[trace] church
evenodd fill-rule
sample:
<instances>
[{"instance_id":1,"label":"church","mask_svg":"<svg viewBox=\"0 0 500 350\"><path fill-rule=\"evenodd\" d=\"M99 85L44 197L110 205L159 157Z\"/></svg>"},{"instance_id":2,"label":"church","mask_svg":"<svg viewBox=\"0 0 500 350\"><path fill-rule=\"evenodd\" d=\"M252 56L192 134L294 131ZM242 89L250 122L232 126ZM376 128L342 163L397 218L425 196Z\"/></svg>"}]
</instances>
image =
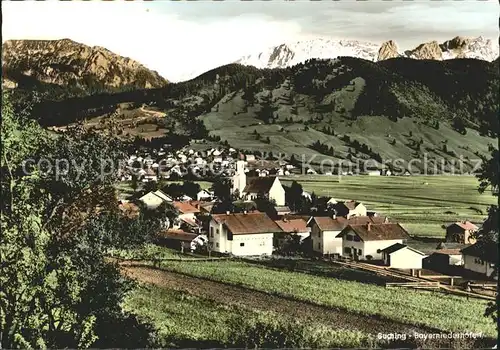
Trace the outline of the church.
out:
<instances>
[{"instance_id":1,"label":"church","mask_svg":"<svg viewBox=\"0 0 500 350\"><path fill-rule=\"evenodd\" d=\"M285 191L278 177L273 176L267 177L261 177L247 178L245 171L245 161L239 160L236 164L236 172L232 179L232 193L238 193L240 198L244 200L253 200L260 197L269 199L274 201L276 206L285 206Z\"/></svg>"}]
</instances>

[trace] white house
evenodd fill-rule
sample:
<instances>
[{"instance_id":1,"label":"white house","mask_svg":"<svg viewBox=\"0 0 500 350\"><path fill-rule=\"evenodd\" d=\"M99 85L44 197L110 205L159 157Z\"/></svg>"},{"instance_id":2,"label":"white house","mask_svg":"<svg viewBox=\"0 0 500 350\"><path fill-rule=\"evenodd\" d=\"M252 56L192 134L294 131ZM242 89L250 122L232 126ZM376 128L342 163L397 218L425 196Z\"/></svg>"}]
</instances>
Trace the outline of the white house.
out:
<instances>
[{"instance_id":1,"label":"white house","mask_svg":"<svg viewBox=\"0 0 500 350\"><path fill-rule=\"evenodd\" d=\"M342 255L343 247L342 237L337 237L341 232L345 228L350 224L354 225L357 224L364 224L369 222L375 224L381 224L388 221L388 218L372 217L367 216L359 217L355 217L348 219L334 215L331 217L314 217L308 222L308 226L311 227L311 239L313 251L314 251L323 255L332 254L337 254Z\"/></svg>"},{"instance_id":2,"label":"white house","mask_svg":"<svg viewBox=\"0 0 500 350\"><path fill-rule=\"evenodd\" d=\"M273 251L273 238L274 234L281 231L277 224L264 213L258 212L251 212L247 213L234 213L213 215L209 225L209 241L214 252L227 253L237 256L248 256L271 255Z\"/></svg>"},{"instance_id":3,"label":"white house","mask_svg":"<svg viewBox=\"0 0 500 350\"><path fill-rule=\"evenodd\" d=\"M338 216L343 216L347 218L358 216L367 216L367 208L363 204L363 203L352 200L348 201L338 202L332 206L336 211Z\"/></svg>"},{"instance_id":4,"label":"white house","mask_svg":"<svg viewBox=\"0 0 500 350\"><path fill-rule=\"evenodd\" d=\"M155 191L151 191L138 199L145 204L148 209L154 209L161 205L164 202L172 202L172 198L166 194L159 190Z\"/></svg>"},{"instance_id":5,"label":"white house","mask_svg":"<svg viewBox=\"0 0 500 350\"><path fill-rule=\"evenodd\" d=\"M213 198L214 194L213 192L203 189L197 193L197 200L200 201L206 200L210 200Z\"/></svg>"},{"instance_id":6,"label":"white house","mask_svg":"<svg viewBox=\"0 0 500 350\"><path fill-rule=\"evenodd\" d=\"M342 255L351 257L355 259L364 260L378 260L382 259L382 250L397 243L403 244L403 241L409 238L409 235L405 229L396 223L373 224L369 221L367 224L357 225L349 225L338 234L337 238L342 237Z\"/></svg>"},{"instance_id":7,"label":"white house","mask_svg":"<svg viewBox=\"0 0 500 350\"><path fill-rule=\"evenodd\" d=\"M278 177L270 176L271 177L266 177L248 178L247 184L243 190L242 195L246 200L252 200L257 198L262 197L266 198L270 200L274 200L277 206L285 206L285 191Z\"/></svg>"},{"instance_id":8,"label":"white house","mask_svg":"<svg viewBox=\"0 0 500 350\"><path fill-rule=\"evenodd\" d=\"M464 269L470 271L489 277L493 277L494 279L498 279L498 271L495 272L495 268L498 264L498 247L496 243L482 241L478 241L477 243L461 250L464 264Z\"/></svg>"},{"instance_id":9,"label":"white house","mask_svg":"<svg viewBox=\"0 0 500 350\"><path fill-rule=\"evenodd\" d=\"M406 245L399 243L397 243L381 250L382 254L382 259L384 260L384 264L392 268L405 269L422 269L422 264L423 260L426 256L425 254Z\"/></svg>"}]
</instances>

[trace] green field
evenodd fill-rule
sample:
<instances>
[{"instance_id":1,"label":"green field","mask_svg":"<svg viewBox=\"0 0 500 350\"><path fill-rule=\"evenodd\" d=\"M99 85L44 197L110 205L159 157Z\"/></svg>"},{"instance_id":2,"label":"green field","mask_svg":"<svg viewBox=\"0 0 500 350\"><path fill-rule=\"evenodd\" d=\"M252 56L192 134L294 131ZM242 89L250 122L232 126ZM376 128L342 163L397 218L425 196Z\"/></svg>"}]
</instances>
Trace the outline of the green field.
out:
<instances>
[{"instance_id":1,"label":"green field","mask_svg":"<svg viewBox=\"0 0 500 350\"><path fill-rule=\"evenodd\" d=\"M344 330L337 330L318 323L305 323L294 320L286 315L281 315L274 312L263 312L233 305L226 305L192 295L182 291L176 291L149 285L142 285L134 290L128 297L124 305L124 309L138 314L142 319L150 321L158 330L157 345L163 347L225 347L238 345L242 346L279 347L285 345L289 347L346 347L353 348L366 347L374 344L374 337L358 331ZM272 338L270 333L279 333L287 330L292 331L293 339L287 338L288 344L280 344L280 339L274 334L274 342L268 343Z\"/></svg>"},{"instance_id":2,"label":"green field","mask_svg":"<svg viewBox=\"0 0 500 350\"><path fill-rule=\"evenodd\" d=\"M481 195L478 191L478 180L472 176L399 176L395 177L373 176L335 176L309 175L307 176L285 177L281 179L283 184L288 185L294 180L300 183L307 192L314 192L318 195L332 197L338 200L347 200L352 199L363 202L369 211L376 211L401 223L412 235L438 237L444 237L445 231L441 226L459 220L470 220L479 224L485 219L488 206L497 203L496 199L489 191Z\"/></svg>"},{"instance_id":3,"label":"green field","mask_svg":"<svg viewBox=\"0 0 500 350\"><path fill-rule=\"evenodd\" d=\"M169 262L163 266L167 270L230 284L239 285L252 289L330 307L339 308L371 317L377 315L391 320L431 327L445 331L466 332L482 332L489 336L496 336L496 329L491 320L483 316L486 305L485 301L473 299L466 301L461 297L421 291L387 289L383 287L336 279L309 275L301 273L272 270L246 263L230 261L222 262L194 262L188 264L180 262Z\"/></svg>"}]
</instances>

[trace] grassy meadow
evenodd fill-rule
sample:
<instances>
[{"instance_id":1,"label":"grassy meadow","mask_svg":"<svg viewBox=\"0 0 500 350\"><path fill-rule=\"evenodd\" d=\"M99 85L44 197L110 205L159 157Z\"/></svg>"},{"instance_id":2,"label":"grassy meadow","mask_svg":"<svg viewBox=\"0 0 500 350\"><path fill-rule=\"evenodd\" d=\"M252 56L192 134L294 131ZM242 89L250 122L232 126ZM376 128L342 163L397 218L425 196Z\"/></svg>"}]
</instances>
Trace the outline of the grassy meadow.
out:
<instances>
[{"instance_id":1,"label":"grassy meadow","mask_svg":"<svg viewBox=\"0 0 500 350\"><path fill-rule=\"evenodd\" d=\"M483 316L487 303L483 300L471 299L467 301L462 297L423 291L388 289L384 287L337 279L310 275L302 273L273 270L247 263L232 261L222 262L195 262L189 263L173 262L163 265L164 269L189 275L269 293L329 307L338 308L370 317L376 316L396 321L430 327L444 331L465 332L482 332L486 335L492 337L496 335L496 327L490 319Z\"/></svg>"},{"instance_id":2,"label":"grassy meadow","mask_svg":"<svg viewBox=\"0 0 500 350\"><path fill-rule=\"evenodd\" d=\"M253 347L257 345L275 347L283 346L346 347L353 348L366 347L374 344L374 336L359 331L340 329L333 329L321 324L305 323L294 320L290 317L274 312L264 312L234 305L222 304L181 291L172 290L151 285L141 285L130 294L124 304L124 309L138 314L142 319L149 320L158 330L158 345L164 347L222 347L236 345ZM283 337L276 337L277 333L286 329L295 331L295 334L277 334ZM268 341L273 338L275 343L267 344L262 341ZM269 338L270 333L275 336ZM248 332L250 327L253 332ZM267 340L263 339L267 334Z\"/></svg>"}]
</instances>

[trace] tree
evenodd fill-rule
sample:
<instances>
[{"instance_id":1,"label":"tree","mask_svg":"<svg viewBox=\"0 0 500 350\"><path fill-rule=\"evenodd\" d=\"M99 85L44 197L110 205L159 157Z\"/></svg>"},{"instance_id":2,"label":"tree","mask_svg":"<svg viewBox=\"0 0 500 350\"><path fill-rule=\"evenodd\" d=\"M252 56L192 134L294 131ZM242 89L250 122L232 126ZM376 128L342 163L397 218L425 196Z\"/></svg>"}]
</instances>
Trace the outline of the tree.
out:
<instances>
[{"instance_id":1,"label":"tree","mask_svg":"<svg viewBox=\"0 0 500 350\"><path fill-rule=\"evenodd\" d=\"M131 183L131 188L133 189L134 193L136 193L138 189L139 186L138 179L137 175L133 174L132 176Z\"/></svg>"},{"instance_id":2,"label":"tree","mask_svg":"<svg viewBox=\"0 0 500 350\"><path fill-rule=\"evenodd\" d=\"M298 182L294 181L293 181L290 187L285 189L288 189L285 193L287 203L293 211L301 211L303 207L304 203L304 198L302 195L303 191L302 187Z\"/></svg>"},{"instance_id":3,"label":"tree","mask_svg":"<svg viewBox=\"0 0 500 350\"><path fill-rule=\"evenodd\" d=\"M218 199L222 201L231 200L231 183L229 179L223 178L217 178L212 185L211 189L214 193L214 194Z\"/></svg>"},{"instance_id":4,"label":"tree","mask_svg":"<svg viewBox=\"0 0 500 350\"><path fill-rule=\"evenodd\" d=\"M482 157L483 161L480 172L477 176L480 183L478 190L481 194L490 187L494 196L498 197L498 191L500 167L499 151L490 145L491 158ZM498 225L499 219L499 210L498 205L492 205L488 210L488 216L478 233L478 239L495 246L498 246L498 239L499 229ZM498 308L496 302L489 302L484 315L491 318L496 325L498 325ZM495 266L494 274L498 274L498 265Z\"/></svg>"},{"instance_id":5,"label":"tree","mask_svg":"<svg viewBox=\"0 0 500 350\"><path fill-rule=\"evenodd\" d=\"M198 193L201 189L200 185L191 181L184 181L182 186L182 190L184 194L192 198L196 198Z\"/></svg>"},{"instance_id":6,"label":"tree","mask_svg":"<svg viewBox=\"0 0 500 350\"><path fill-rule=\"evenodd\" d=\"M131 286L120 274L117 266L105 260L105 253L110 248L109 237L116 236L118 228L110 224L117 216L117 202L112 183L117 179L117 171L112 171L112 163L103 164L103 160L119 155L121 150L112 139L76 128L56 139L50 136L26 115L15 115L7 98L3 94L1 135L3 144L1 158L1 184L2 188L0 252L2 273L0 277L1 343L2 348L89 348L100 340L104 345L109 334L102 324L114 325L118 332L113 335L120 338L120 333L130 331L121 322L125 316L120 306L127 291ZM41 159L52 165L50 169L40 166ZM148 343L134 344L142 348ZM150 336L144 333L144 340Z\"/></svg>"}]
</instances>

